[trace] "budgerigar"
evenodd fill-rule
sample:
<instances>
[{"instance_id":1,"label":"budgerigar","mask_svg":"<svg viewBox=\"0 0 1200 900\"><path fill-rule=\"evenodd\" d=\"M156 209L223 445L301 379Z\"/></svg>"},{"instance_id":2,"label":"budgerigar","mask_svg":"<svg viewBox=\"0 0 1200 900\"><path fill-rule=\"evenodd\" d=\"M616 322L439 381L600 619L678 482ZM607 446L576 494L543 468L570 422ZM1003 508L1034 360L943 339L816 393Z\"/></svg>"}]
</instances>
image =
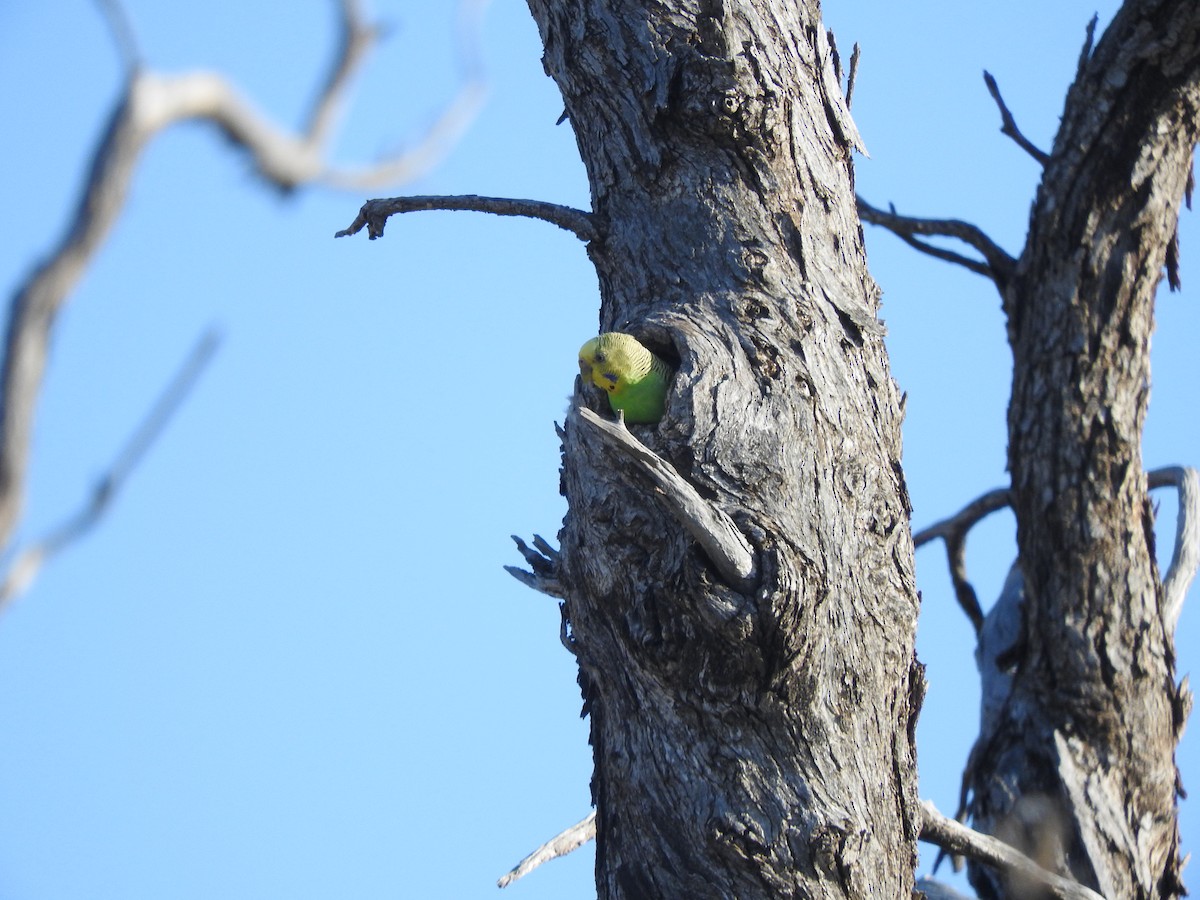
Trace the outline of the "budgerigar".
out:
<instances>
[{"instance_id":1,"label":"budgerigar","mask_svg":"<svg viewBox=\"0 0 1200 900\"><path fill-rule=\"evenodd\" d=\"M579 351L579 366L584 381L590 381L606 392L614 412L623 411L626 423L657 423L664 413L666 393L673 375L671 367L629 334L609 332L587 341Z\"/></svg>"}]
</instances>

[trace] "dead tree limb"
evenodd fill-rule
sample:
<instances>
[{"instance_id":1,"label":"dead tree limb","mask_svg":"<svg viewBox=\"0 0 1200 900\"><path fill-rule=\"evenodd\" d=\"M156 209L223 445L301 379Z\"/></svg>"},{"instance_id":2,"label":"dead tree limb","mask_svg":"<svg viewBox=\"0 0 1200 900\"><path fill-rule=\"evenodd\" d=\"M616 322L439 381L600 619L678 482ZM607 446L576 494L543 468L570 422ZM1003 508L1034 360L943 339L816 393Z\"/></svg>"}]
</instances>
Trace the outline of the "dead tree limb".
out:
<instances>
[{"instance_id":1,"label":"dead tree limb","mask_svg":"<svg viewBox=\"0 0 1200 900\"><path fill-rule=\"evenodd\" d=\"M335 233L335 238L354 235L366 227L371 241L382 237L387 220L392 215L418 211L444 210L485 212L497 215L533 218L548 222L573 233L581 240L586 242L595 238L596 232L591 214L581 210L542 201L469 195L448 196L413 196L370 200L363 205L355 219L348 227Z\"/></svg>"},{"instance_id":2,"label":"dead tree limb","mask_svg":"<svg viewBox=\"0 0 1200 900\"><path fill-rule=\"evenodd\" d=\"M961 266L992 279L1001 289L1011 276L1016 261L979 228L971 223L955 219L929 219L898 215L893 208L886 212L872 206L860 197L856 197L857 207L862 221L884 227L921 252ZM954 238L975 249L981 255L982 261L921 241L918 236Z\"/></svg>"},{"instance_id":3,"label":"dead tree limb","mask_svg":"<svg viewBox=\"0 0 1200 900\"><path fill-rule=\"evenodd\" d=\"M416 147L371 166L344 170L327 163L327 151L352 77L375 38L378 30L365 24L357 1L345 0L341 5L341 46L302 133L293 133L273 123L221 75L200 71L172 76L140 70L130 27L114 2L103 5L128 71L126 84L94 153L85 186L63 237L13 294L4 341L4 361L0 379L0 548L7 545L21 513L35 411L45 370L50 339L58 313L123 210L135 168L144 148L157 134L175 124L190 121L210 122L253 160L257 172L267 183L287 191L304 184L361 185L397 181L420 173L443 154L477 109L483 92L478 63L472 62L458 95ZM484 0L466 2L468 24L476 28Z\"/></svg>"},{"instance_id":4,"label":"dead tree limb","mask_svg":"<svg viewBox=\"0 0 1200 900\"><path fill-rule=\"evenodd\" d=\"M1025 137L1016 124L1015 119L1002 98L998 85L994 77L985 70L983 74L986 85L1001 114L1002 120L1001 133L1009 137L1015 142L1040 164L1045 167L1049 160L1049 155L1040 149Z\"/></svg>"},{"instance_id":5,"label":"dead tree limb","mask_svg":"<svg viewBox=\"0 0 1200 900\"><path fill-rule=\"evenodd\" d=\"M1060 900L1105 900L1099 894L1071 880L1045 870L1031 859L997 838L976 831L940 813L930 801L923 801L921 805L924 815L921 832L922 840L936 845L956 855L961 855L1007 872L1011 871L1021 875L1025 882L1038 885L1046 892L1042 895Z\"/></svg>"}]
</instances>

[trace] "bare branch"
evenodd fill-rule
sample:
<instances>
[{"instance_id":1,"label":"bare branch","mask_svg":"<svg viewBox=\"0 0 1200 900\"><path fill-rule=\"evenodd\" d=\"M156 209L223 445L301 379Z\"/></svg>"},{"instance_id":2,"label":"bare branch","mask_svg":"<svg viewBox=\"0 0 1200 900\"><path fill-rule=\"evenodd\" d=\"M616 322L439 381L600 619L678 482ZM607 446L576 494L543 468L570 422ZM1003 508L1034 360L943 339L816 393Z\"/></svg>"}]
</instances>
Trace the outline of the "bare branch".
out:
<instances>
[{"instance_id":1,"label":"bare branch","mask_svg":"<svg viewBox=\"0 0 1200 900\"><path fill-rule=\"evenodd\" d=\"M946 538L945 545L949 570L957 601L971 623L977 636L983 627L984 616L975 591L967 576L965 555L966 547L966 532Z\"/></svg>"},{"instance_id":2,"label":"bare branch","mask_svg":"<svg viewBox=\"0 0 1200 900\"><path fill-rule=\"evenodd\" d=\"M1173 633L1189 588L1200 565L1200 472L1192 468L1173 466L1153 470L1147 474L1149 488L1175 487L1180 495L1172 560L1163 579L1164 593L1164 616L1169 630ZM992 490L973 501L952 516L914 533L914 547L918 548L937 537L945 541L950 572L958 601L978 633L982 623L982 612L975 592L966 577L965 548L967 534L979 520L996 511L1011 505L1011 491L1005 488Z\"/></svg>"},{"instance_id":3,"label":"bare branch","mask_svg":"<svg viewBox=\"0 0 1200 900\"><path fill-rule=\"evenodd\" d=\"M1008 488L992 490L977 498L952 516L923 529L913 535L914 546L918 548L929 541L939 537L946 539L961 534L965 534L976 522L990 514L1011 505L1011 496Z\"/></svg>"},{"instance_id":4,"label":"bare branch","mask_svg":"<svg viewBox=\"0 0 1200 900\"><path fill-rule=\"evenodd\" d=\"M98 482L90 498L80 510L38 542L20 552L10 566L0 589L0 611L29 588L44 564L68 546L85 536L101 519L132 472L182 404L216 351L219 341L219 335L211 329L201 337L180 369L118 454L107 472Z\"/></svg>"},{"instance_id":5,"label":"bare branch","mask_svg":"<svg viewBox=\"0 0 1200 900\"><path fill-rule=\"evenodd\" d=\"M484 13L491 0L460 0L458 10L459 63L461 70L460 83L454 98L445 105L435 120L426 130L417 144L366 166L336 169L327 173L323 180L332 187L344 190L366 190L409 181L425 173L442 160L456 145L483 105L487 92L487 84L483 67L483 31Z\"/></svg>"},{"instance_id":6,"label":"bare branch","mask_svg":"<svg viewBox=\"0 0 1200 900\"><path fill-rule=\"evenodd\" d=\"M558 551L553 548L539 535L534 535L534 548L530 548L519 536L511 535L512 539L533 571L528 571L512 566L503 566L507 572L527 586L540 592L559 599L565 599L565 591L558 577Z\"/></svg>"},{"instance_id":7,"label":"bare branch","mask_svg":"<svg viewBox=\"0 0 1200 900\"><path fill-rule=\"evenodd\" d=\"M985 264L977 261L958 253L941 248L900 232L894 231L897 237L907 244L920 252L938 259L958 265L978 274L991 278L993 274L990 268Z\"/></svg>"},{"instance_id":8,"label":"bare branch","mask_svg":"<svg viewBox=\"0 0 1200 900\"><path fill-rule=\"evenodd\" d=\"M971 622L978 637L983 625L984 616L975 591L967 577L965 554L967 534L978 521L991 513L1010 505L1011 497L1009 489L996 489L976 499L954 515L916 533L913 538L915 549L936 538L942 538L946 548L949 569L958 603Z\"/></svg>"},{"instance_id":9,"label":"bare branch","mask_svg":"<svg viewBox=\"0 0 1200 900\"><path fill-rule=\"evenodd\" d=\"M324 146L334 131L341 112L346 91L353 76L381 34L380 27L368 25L358 0L344 0L340 3L339 34L339 46L323 86L314 102L305 132L315 146Z\"/></svg>"},{"instance_id":10,"label":"bare branch","mask_svg":"<svg viewBox=\"0 0 1200 900\"><path fill-rule=\"evenodd\" d=\"M1045 886L1048 896L1060 900L1105 900L1099 894L1073 881L1045 870L1031 859L997 838L976 831L940 813L930 801L921 801L923 820L920 838L948 851L1003 870L1018 873L1024 878Z\"/></svg>"},{"instance_id":11,"label":"bare branch","mask_svg":"<svg viewBox=\"0 0 1200 900\"><path fill-rule=\"evenodd\" d=\"M544 863L568 854L594 838L596 834L596 812L592 811L584 819L560 833L542 845L522 860L508 873L496 882L499 888L504 888L523 877Z\"/></svg>"},{"instance_id":12,"label":"bare branch","mask_svg":"<svg viewBox=\"0 0 1200 900\"><path fill-rule=\"evenodd\" d=\"M515 566L505 565L504 570L526 586L542 594L561 600L566 598L565 591L560 582L556 579L550 577L542 576Z\"/></svg>"},{"instance_id":13,"label":"bare branch","mask_svg":"<svg viewBox=\"0 0 1200 900\"><path fill-rule=\"evenodd\" d=\"M853 94L856 82L857 73L861 55L861 47L856 41L852 49L849 70L847 78L846 99L847 109L851 108Z\"/></svg>"},{"instance_id":14,"label":"bare branch","mask_svg":"<svg viewBox=\"0 0 1200 900\"><path fill-rule=\"evenodd\" d=\"M921 251L942 259L962 265L971 270L989 277L1002 287L1013 271L1015 260L976 226L957 219L925 219L897 215L893 207L887 212L874 208L861 197L856 197L858 210L862 220L888 229ZM951 237L966 243L981 254L983 262L970 259L916 240L915 235Z\"/></svg>"},{"instance_id":15,"label":"bare branch","mask_svg":"<svg viewBox=\"0 0 1200 900\"><path fill-rule=\"evenodd\" d=\"M371 240L382 237L387 220L391 215L418 211L443 210L484 212L505 216L520 216L543 220L571 232L585 242L593 240L596 236L592 215L582 210L541 201L488 197L473 195L455 195L451 196L417 196L370 200L365 203L350 226L336 233L335 237L351 236L366 227Z\"/></svg>"},{"instance_id":16,"label":"bare branch","mask_svg":"<svg viewBox=\"0 0 1200 900\"><path fill-rule=\"evenodd\" d=\"M210 121L252 158L260 175L270 183L287 191L301 184L387 177L393 179L422 171L448 147L448 135L460 132L483 91L476 64L456 101L417 148L383 164L356 172L340 173L325 163L321 155L332 130L339 100L370 41L371 30L363 26L356 2L344 0L343 47L313 111L307 134L298 135L275 126L220 76L205 71L166 77L136 70L132 31L117 0L98 0L130 67L128 81L94 153L85 186L66 233L41 264L15 289L5 330L3 370L0 374L0 547L7 544L21 512L35 408L44 374L50 338L59 310L122 211L132 174L143 149L160 130L188 120ZM467 0L465 6L478 12L487 0Z\"/></svg>"},{"instance_id":17,"label":"bare branch","mask_svg":"<svg viewBox=\"0 0 1200 900\"><path fill-rule=\"evenodd\" d=\"M988 90L998 107L1002 117L1002 124L1001 133L1011 138L1032 157L1044 167L1049 161L1049 155L1037 147L1024 136L1017 126L1014 118L1001 96L996 80L986 69L983 74Z\"/></svg>"},{"instance_id":18,"label":"bare branch","mask_svg":"<svg viewBox=\"0 0 1200 900\"><path fill-rule=\"evenodd\" d=\"M623 420L616 422L604 419L588 408L580 407L579 412L583 419L596 428L605 440L628 455L652 480L660 490L667 505L705 552L722 577L734 588L744 593L753 589L758 578L757 567L753 548L730 518L706 500L666 461L655 454L628 431Z\"/></svg>"},{"instance_id":19,"label":"bare branch","mask_svg":"<svg viewBox=\"0 0 1200 900\"><path fill-rule=\"evenodd\" d=\"M136 124L137 115L132 88L110 118L103 138L93 158L92 169L68 230L52 253L15 292L10 308L5 339L3 371L0 375L0 546L6 545L20 515L35 408L45 369L51 332L58 313L94 253L106 237L124 203L134 165L144 140Z\"/></svg>"},{"instance_id":20,"label":"bare branch","mask_svg":"<svg viewBox=\"0 0 1200 900\"><path fill-rule=\"evenodd\" d=\"M1087 64L1091 57L1094 44L1094 38L1096 29L1098 22L1098 14L1094 14L1086 28L1085 41L1080 53L1077 63L1077 67L1075 80L1078 81L1083 75Z\"/></svg>"},{"instance_id":21,"label":"bare branch","mask_svg":"<svg viewBox=\"0 0 1200 900\"><path fill-rule=\"evenodd\" d=\"M1148 473L1149 488L1176 486L1178 493L1178 505L1175 542L1172 557L1163 581L1163 597L1164 618L1169 633L1174 633L1187 593L1200 564L1200 472L1191 467L1165 467Z\"/></svg>"},{"instance_id":22,"label":"bare branch","mask_svg":"<svg viewBox=\"0 0 1200 900\"><path fill-rule=\"evenodd\" d=\"M126 10L119 0L97 0L97 4L111 32L125 72L130 73L140 67L141 57L134 31Z\"/></svg>"},{"instance_id":23,"label":"bare branch","mask_svg":"<svg viewBox=\"0 0 1200 900\"><path fill-rule=\"evenodd\" d=\"M923 817L920 839L946 850L1007 871L1016 871L1026 878L1045 886L1049 896L1061 900L1105 900L1100 895L1077 883L1045 870L1031 859L997 838L980 833L940 813L931 801L921 801ZM547 861L566 855L594 838L596 833L596 816L594 812L539 847L497 882L499 887L507 887Z\"/></svg>"}]
</instances>

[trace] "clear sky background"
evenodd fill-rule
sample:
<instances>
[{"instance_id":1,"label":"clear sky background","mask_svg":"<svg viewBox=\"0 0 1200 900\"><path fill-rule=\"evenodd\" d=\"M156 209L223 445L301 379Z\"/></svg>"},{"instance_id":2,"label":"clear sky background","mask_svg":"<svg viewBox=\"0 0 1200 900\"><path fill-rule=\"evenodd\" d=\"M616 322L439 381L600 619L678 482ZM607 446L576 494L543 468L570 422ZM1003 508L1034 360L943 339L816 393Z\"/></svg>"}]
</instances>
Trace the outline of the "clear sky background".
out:
<instances>
[{"instance_id":1,"label":"clear sky background","mask_svg":"<svg viewBox=\"0 0 1200 900\"><path fill-rule=\"evenodd\" d=\"M528 851L588 812L591 761L572 659L560 645L557 604L519 585L500 567L521 562L509 534L555 536L562 516L556 435L576 373L576 348L597 330L598 285L580 242L548 224L467 213L423 213L391 220L384 240L333 239L367 196L392 193L482 193L588 206L587 181L554 84L542 73L536 28L523 2L494 0L485 20L488 102L460 144L431 174L392 192L342 194L315 188L285 199L259 185L245 161L205 126L182 126L158 137L142 160L125 214L62 315L38 420L23 540L35 539L77 509L201 332L215 324L225 337L214 363L97 530L61 557L0 620L0 900L104 898L496 898L495 880ZM980 74L992 70L1026 135L1048 150L1094 2L830 2L825 12L843 50L864 48L853 111L872 158L858 160L858 188L871 201L906 213L967 218L1018 253L1039 169L1005 136ZM883 289L894 375L908 396L904 462L919 528L1005 482L1005 418L1011 366L997 294L985 279L917 254L888 234L867 229L871 269ZM0 2L0 119L6 131L0 177L0 284L9 292L60 235L122 77L115 47L92 2ZM329 2L191 4L126 0L146 62L164 72L217 68L280 123L300 123L333 48ZM372 9L395 29L364 69L335 158L356 164L416 141L454 91L458 70L451 3L379 2ZM917 554L924 603L917 644L932 686L919 725L921 793L951 813L979 714L971 628L954 603L940 545ZM1183 293L1160 296L1145 464L1199 464L1200 250L1193 214L1183 215ZM969 563L982 599L994 598L1014 554L1011 516L999 513L973 534ZM545 867L507 891L512 898L593 898L591 847ZM1180 676L1197 668L1197 590L1178 630ZM1200 751L1189 733L1178 751L1186 787L1200 788ZM1160 491L1160 553L1170 556L1175 498ZM1184 802L1184 851L1200 847L1200 815ZM1117 6L1099 3L1102 29Z\"/></svg>"}]
</instances>

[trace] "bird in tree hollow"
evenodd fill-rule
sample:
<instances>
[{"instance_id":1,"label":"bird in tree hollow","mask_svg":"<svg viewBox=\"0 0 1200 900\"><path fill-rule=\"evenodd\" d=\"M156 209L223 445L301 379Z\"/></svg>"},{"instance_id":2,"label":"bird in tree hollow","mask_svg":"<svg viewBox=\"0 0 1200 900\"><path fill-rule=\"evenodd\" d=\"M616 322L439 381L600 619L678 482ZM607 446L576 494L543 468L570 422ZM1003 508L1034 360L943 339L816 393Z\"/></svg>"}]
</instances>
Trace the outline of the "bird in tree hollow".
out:
<instances>
[{"instance_id":1,"label":"bird in tree hollow","mask_svg":"<svg viewBox=\"0 0 1200 900\"><path fill-rule=\"evenodd\" d=\"M583 380L591 382L607 393L612 410L616 413L623 412L625 421L632 423L657 423L664 413L666 393L673 375L673 369L663 360L654 354L631 335L608 331L586 342L579 351L579 366Z\"/></svg>"}]
</instances>

